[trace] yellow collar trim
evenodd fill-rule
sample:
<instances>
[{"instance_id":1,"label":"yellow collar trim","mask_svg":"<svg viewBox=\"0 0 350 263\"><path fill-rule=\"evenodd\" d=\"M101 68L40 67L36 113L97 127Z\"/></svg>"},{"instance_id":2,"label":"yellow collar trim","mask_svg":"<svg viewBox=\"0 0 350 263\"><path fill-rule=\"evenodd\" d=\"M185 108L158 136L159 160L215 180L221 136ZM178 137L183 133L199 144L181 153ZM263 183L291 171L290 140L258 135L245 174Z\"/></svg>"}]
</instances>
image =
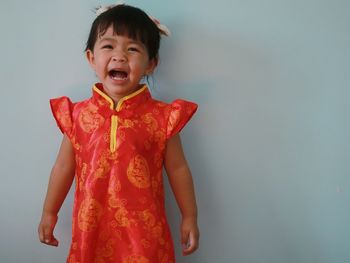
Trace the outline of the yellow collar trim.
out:
<instances>
[{"instance_id":1,"label":"yellow collar trim","mask_svg":"<svg viewBox=\"0 0 350 263\"><path fill-rule=\"evenodd\" d=\"M114 107L114 103L112 99L106 94L102 91L96 87L96 84L93 88L94 91L96 92L109 102L110 106L110 110L111 108L113 111Z\"/></svg>"},{"instance_id":2,"label":"yellow collar trim","mask_svg":"<svg viewBox=\"0 0 350 263\"><path fill-rule=\"evenodd\" d=\"M121 98L118 102L116 108L117 111L120 111L122 104L124 101L136 96L137 95L143 92L148 87L145 85L143 85L143 87L128 95ZM110 109L114 110L114 102L109 96L95 86L93 88L94 91L96 92L109 102L110 106Z\"/></svg>"},{"instance_id":3,"label":"yellow collar trim","mask_svg":"<svg viewBox=\"0 0 350 263\"><path fill-rule=\"evenodd\" d=\"M120 99L117 104L116 110L119 111L121 108L122 104L124 101L136 96L137 95L143 92L147 87L145 84L143 87L132 93Z\"/></svg>"}]
</instances>

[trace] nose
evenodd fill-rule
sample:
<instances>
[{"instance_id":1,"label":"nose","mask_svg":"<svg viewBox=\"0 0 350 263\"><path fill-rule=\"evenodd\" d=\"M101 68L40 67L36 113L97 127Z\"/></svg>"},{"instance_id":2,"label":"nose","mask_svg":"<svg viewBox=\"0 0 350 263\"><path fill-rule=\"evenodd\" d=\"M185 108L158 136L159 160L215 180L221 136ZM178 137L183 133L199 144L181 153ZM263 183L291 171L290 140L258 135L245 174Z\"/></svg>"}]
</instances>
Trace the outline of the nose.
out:
<instances>
[{"instance_id":1,"label":"nose","mask_svg":"<svg viewBox=\"0 0 350 263\"><path fill-rule=\"evenodd\" d=\"M127 59L124 53L119 51L119 52L114 53L112 57L112 60L120 63L124 63L128 60Z\"/></svg>"}]
</instances>

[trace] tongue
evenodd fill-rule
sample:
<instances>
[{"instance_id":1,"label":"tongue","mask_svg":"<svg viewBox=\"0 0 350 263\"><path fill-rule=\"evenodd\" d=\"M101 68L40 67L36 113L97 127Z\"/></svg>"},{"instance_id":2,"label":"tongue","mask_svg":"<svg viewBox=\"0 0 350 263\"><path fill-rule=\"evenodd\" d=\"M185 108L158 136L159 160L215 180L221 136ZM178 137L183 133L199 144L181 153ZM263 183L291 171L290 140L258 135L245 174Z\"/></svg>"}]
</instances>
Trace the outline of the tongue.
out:
<instances>
[{"instance_id":1,"label":"tongue","mask_svg":"<svg viewBox=\"0 0 350 263\"><path fill-rule=\"evenodd\" d=\"M127 77L127 73L125 72L119 71L115 71L113 70L110 74L112 78L121 79L125 79Z\"/></svg>"}]
</instances>

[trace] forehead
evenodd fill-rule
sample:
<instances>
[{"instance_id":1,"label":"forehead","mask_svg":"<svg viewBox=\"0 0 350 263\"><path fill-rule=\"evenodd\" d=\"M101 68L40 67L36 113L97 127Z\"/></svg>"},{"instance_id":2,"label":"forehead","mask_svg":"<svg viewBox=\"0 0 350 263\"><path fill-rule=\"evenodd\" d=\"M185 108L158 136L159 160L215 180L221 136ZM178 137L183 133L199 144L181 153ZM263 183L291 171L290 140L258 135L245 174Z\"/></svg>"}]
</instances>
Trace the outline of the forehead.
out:
<instances>
[{"instance_id":1,"label":"forehead","mask_svg":"<svg viewBox=\"0 0 350 263\"><path fill-rule=\"evenodd\" d=\"M112 26L114 25L110 25L104 32L100 32L98 35L97 41L102 41L107 39L110 40L114 40L121 39L128 40L134 42L136 42L142 44L142 42L136 37L137 38L132 38L127 30L123 30L122 32L118 33L116 32L114 27Z\"/></svg>"}]
</instances>

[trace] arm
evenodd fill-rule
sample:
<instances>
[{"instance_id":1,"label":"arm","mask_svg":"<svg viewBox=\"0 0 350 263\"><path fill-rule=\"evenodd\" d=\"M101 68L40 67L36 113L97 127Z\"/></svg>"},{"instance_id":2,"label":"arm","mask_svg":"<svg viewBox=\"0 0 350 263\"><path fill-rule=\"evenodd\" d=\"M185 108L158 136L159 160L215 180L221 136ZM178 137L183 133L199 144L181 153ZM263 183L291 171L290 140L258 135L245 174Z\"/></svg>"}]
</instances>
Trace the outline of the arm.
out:
<instances>
[{"instance_id":1,"label":"arm","mask_svg":"<svg viewBox=\"0 0 350 263\"><path fill-rule=\"evenodd\" d=\"M75 170L75 159L74 154L73 147L71 143L65 134L55 163L51 171L46 197L44 203L42 215L40 223L38 228L39 238L41 242L47 244L47 245L58 246L58 241L53 235L53 231L57 221L57 215L66 196L72 184L74 178Z\"/></svg>"},{"instance_id":2,"label":"arm","mask_svg":"<svg viewBox=\"0 0 350 263\"><path fill-rule=\"evenodd\" d=\"M165 156L165 167L172 190L174 192L175 198L182 214L181 235L181 241L183 245L183 254L188 255L194 252L198 248L199 242L199 230L197 224L197 208L195 195L193 182L190 170L184 155L181 143L180 136L177 134L168 140Z\"/></svg>"}]
</instances>

